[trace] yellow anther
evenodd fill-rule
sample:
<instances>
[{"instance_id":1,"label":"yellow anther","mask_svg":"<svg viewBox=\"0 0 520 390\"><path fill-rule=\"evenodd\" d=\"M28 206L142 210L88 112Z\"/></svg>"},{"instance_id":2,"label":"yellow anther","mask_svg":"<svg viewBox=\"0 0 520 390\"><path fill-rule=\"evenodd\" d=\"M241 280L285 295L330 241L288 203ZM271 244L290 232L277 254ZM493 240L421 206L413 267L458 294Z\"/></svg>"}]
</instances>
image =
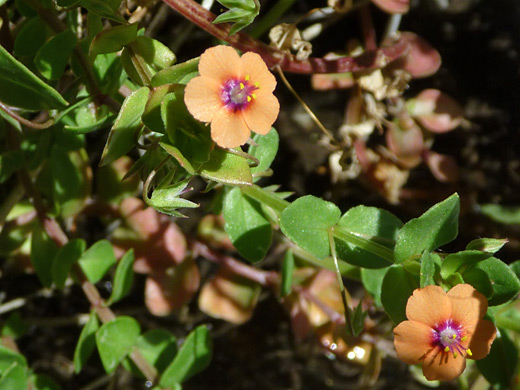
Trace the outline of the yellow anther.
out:
<instances>
[{"instance_id":1,"label":"yellow anther","mask_svg":"<svg viewBox=\"0 0 520 390\"><path fill-rule=\"evenodd\" d=\"M455 358L459 355L456 353L453 354L454 358Z\"/></svg>"},{"instance_id":2,"label":"yellow anther","mask_svg":"<svg viewBox=\"0 0 520 390\"><path fill-rule=\"evenodd\" d=\"M254 85L256 88L260 88L260 83L259 82L255 82Z\"/></svg>"},{"instance_id":3,"label":"yellow anther","mask_svg":"<svg viewBox=\"0 0 520 390\"><path fill-rule=\"evenodd\" d=\"M467 338L467 336L465 336L461 338L461 341L465 341Z\"/></svg>"},{"instance_id":4,"label":"yellow anther","mask_svg":"<svg viewBox=\"0 0 520 390\"><path fill-rule=\"evenodd\" d=\"M252 93L254 94L251 95L253 99L256 99L256 94Z\"/></svg>"},{"instance_id":5,"label":"yellow anther","mask_svg":"<svg viewBox=\"0 0 520 390\"><path fill-rule=\"evenodd\" d=\"M450 349L447 345L444 350L445 352L449 352L450 350Z\"/></svg>"},{"instance_id":6,"label":"yellow anther","mask_svg":"<svg viewBox=\"0 0 520 390\"><path fill-rule=\"evenodd\" d=\"M456 334L453 334L452 337L453 340L457 339L456 338Z\"/></svg>"},{"instance_id":7,"label":"yellow anther","mask_svg":"<svg viewBox=\"0 0 520 390\"><path fill-rule=\"evenodd\" d=\"M473 355L470 349L468 348L466 351L469 356L472 356Z\"/></svg>"},{"instance_id":8,"label":"yellow anther","mask_svg":"<svg viewBox=\"0 0 520 390\"><path fill-rule=\"evenodd\" d=\"M251 76L247 75L245 77L245 81L249 81L250 77Z\"/></svg>"},{"instance_id":9,"label":"yellow anther","mask_svg":"<svg viewBox=\"0 0 520 390\"><path fill-rule=\"evenodd\" d=\"M252 100L251 97L252 96L247 96L247 102L250 102Z\"/></svg>"},{"instance_id":10,"label":"yellow anther","mask_svg":"<svg viewBox=\"0 0 520 390\"><path fill-rule=\"evenodd\" d=\"M243 83L240 83L240 89L244 89L245 87Z\"/></svg>"}]
</instances>

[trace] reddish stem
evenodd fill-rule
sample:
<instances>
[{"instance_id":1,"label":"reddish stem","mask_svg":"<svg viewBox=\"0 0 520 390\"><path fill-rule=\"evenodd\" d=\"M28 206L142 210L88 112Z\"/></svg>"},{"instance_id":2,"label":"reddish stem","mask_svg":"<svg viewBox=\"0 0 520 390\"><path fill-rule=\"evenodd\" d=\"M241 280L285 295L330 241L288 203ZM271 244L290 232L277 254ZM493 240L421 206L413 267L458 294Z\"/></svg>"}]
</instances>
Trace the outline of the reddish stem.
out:
<instances>
[{"instance_id":1,"label":"reddish stem","mask_svg":"<svg viewBox=\"0 0 520 390\"><path fill-rule=\"evenodd\" d=\"M222 24L212 24L216 17L213 13L207 10L193 0L162 0L167 4L186 18L217 38L225 41L234 47L242 51L252 51L261 55L268 67L272 68L279 65L282 70L287 72L307 74L322 73L337 73L352 72L382 67L403 55L408 50L408 43L400 41L389 47L368 51L359 56L353 57L345 57L333 60L312 57L304 61L299 61L291 54L268 45L241 32L229 36L230 25L226 23Z\"/></svg>"},{"instance_id":2,"label":"reddish stem","mask_svg":"<svg viewBox=\"0 0 520 390\"><path fill-rule=\"evenodd\" d=\"M277 274L275 272L263 271L238 261L232 257L221 254L214 250L209 248L207 245L199 241L191 241L191 247L194 253L199 255L209 260L220 264L228 268L236 274L250 280L258 283L263 286L268 287L273 285L279 282Z\"/></svg>"},{"instance_id":3,"label":"reddish stem","mask_svg":"<svg viewBox=\"0 0 520 390\"><path fill-rule=\"evenodd\" d=\"M360 16L363 34L365 50L368 51L372 51L377 49L376 34L370 10L370 4L360 7Z\"/></svg>"}]
</instances>

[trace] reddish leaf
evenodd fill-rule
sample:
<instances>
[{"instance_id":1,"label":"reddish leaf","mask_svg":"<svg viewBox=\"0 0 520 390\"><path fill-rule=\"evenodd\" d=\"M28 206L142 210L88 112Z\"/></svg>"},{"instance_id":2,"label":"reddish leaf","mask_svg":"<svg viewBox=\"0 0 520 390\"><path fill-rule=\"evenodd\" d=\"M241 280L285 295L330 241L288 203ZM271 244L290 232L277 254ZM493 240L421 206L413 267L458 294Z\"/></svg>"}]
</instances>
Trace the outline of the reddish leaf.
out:
<instances>
[{"instance_id":1,"label":"reddish leaf","mask_svg":"<svg viewBox=\"0 0 520 390\"><path fill-rule=\"evenodd\" d=\"M454 182L458 180L459 174L459 168L454 158L450 156L439 154L428 150L425 154L424 158L430 170L437 180L444 182Z\"/></svg>"},{"instance_id":2,"label":"reddish leaf","mask_svg":"<svg viewBox=\"0 0 520 390\"><path fill-rule=\"evenodd\" d=\"M427 89L423 91L414 99L407 104L411 115L417 118L422 125L427 129L435 133L445 133L454 129L459 126L463 118L463 110L455 100L438 90L434 89Z\"/></svg>"},{"instance_id":3,"label":"reddish leaf","mask_svg":"<svg viewBox=\"0 0 520 390\"><path fill-rule=\"evenodd\" d=\"M401 14L409 12L409 6L410 0L372 0L372 2L385 12L390 13L396 13Z\"/></svg>"}]
</instances>

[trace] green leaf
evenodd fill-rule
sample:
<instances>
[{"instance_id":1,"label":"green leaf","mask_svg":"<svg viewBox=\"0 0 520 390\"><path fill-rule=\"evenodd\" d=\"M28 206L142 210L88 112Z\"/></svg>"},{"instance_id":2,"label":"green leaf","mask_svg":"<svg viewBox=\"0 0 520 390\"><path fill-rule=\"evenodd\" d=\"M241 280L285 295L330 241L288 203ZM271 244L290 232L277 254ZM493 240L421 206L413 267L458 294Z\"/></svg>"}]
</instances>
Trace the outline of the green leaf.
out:
<instances>
[{"instance_id":1,"label":"green leaf","mask_svg":"<svg viewBox=\"0 0 520 390\"><path fill-rule=\"evenodd\" d=\"M49 161L52 174L52 191L54 200L59 206L61 216L68 217L75 215L82 209L91 191L91 184L88 178L89 172L88 157L85 150L67 152L56 145L52 147Z\"/></svg>"},{"instance_id":2,"label":"green leaf","mask_svg":"<svg viewBox=\"0 0 520 390\"><path fill-rule=\"evenodd\" d=\"M0 373L4 373L14 363L23 368L27 368L27 362L24 356L7 348L0 344Z\"/></svg>"},{"instance_id":3,"label":"green leaf","mask_svg":"<svg viewBox=\"0 0 520 390\"><path fill-rule=\"evenodd\" d=\"M212 349L212 341L206 326L199 326L189 334L172 362L165 370L160 379L159 385L162 387L173 387L185 381L194 375L203 370L209 365L211 359Z\"/></svg>"},{"instance_id":4,"label":"green leaf","mask_svg":"<svg viewBox=\"0 0 520 390\"><path fill-rule=\"evenodd\" d=\"M395 265L388 268L383 280L381 292L381 302L386 312L394 323L396 324L406 320L406 306L408 299L413 293L414 290L418 288L420 284L417 276L410 273L405 270L402 265Z\"/></svg>"},{"instance_id":5,"label":"green leaf","mask_svg":"<svg viewBox=\"0 0 520 390\"><path fill-rule=\"evenodd\" d=\"M26 372L24 368L14 361L2 374L0 377L0 389L12 390L23 389L27 389L27 381Z\"/></svg>"},{"instance_id":6,"label":"green leaf","mask_svg":"<svg viewBox=\"0 0 520 390\"><path fill-rule=\"evenodd\" d=\"M38 51L34 60L37 69L44 77L50 80L57 80L62 76L69 61L69 58L71 53L75 47L77 42L76 36L69 30L57 34L47 41Z\"/></svg>"},{"instance_id":7,"label":"green leaf","mask_svg":"<svg viewBox=\"0 0 520 390\"><path fill-rule=\"evenodd\" d=\"M121 61L125 70L133 81L139 85L143 85L148 78L153 78L157 71L160 71L172 65L176 60L175 54L166 46L160 42L145 36L140 36L122 51L121 56ZM158 86L152 84L153 87Z\"/></svg>"},{"instance_id":8,"label":"green leaf","mask_svg":"<svg viewBox=\"0 0 520 390\"><path fill-rule=\"evenodd\" d=\"M216 148L211 152L209 161L203 164L200 170L200 175L206 179L225 184L234 185L252 185L252 178L250 169L247 160L244 158L230 153L220 148Z\"/></svg>"},{"instance_id":9,"label":"green leaf","mask_svg":"<svg viewBox=\"0 0 520 390\"><path fill-rule=\"evenodd\" d=\"M392 250L399 230L402 226L402 222L392 214L384 210L373 207L357 206L347 211L338 222L338 226L343 228L352 233L368 237L370 240L380 244ZM339 258L351 264L366 268L382 268L390 265L389 261L346 241L335 236L336 250Z\"/></svg>"},{"instance_id":10,"label":"green leaf","mask_svg":"<svg viewBox=\"0 0 520 390\"><path fill-rule=\"evenodd\" d=\"M68 104L58 92L46 84L35 75L26 67L12 56L0 45L0 100L5 104L12 106L35 111L65 108Z\"/></svg>"},{"instance_id":11,"label":"green leaf","mask_svg":"<svg viewBox=\"0 0 520 390\"><path fill-rule=\"evenodd\" d=\"M271 128L270 132L265 135L256 134L252 137L253 143L249 148L248 153L255 157L259 160L259 165L250 169L252 174L263 172L269 168L277 153L279 144L279 137L277 131L273 128Z\"/></svg>"},{"instance_id":12,"label":"green leaf","mask_svg":"<svg viewBox=\"0 0 520 390\"><path fill-rule=\"evenodd\" d=\"M24 155L21 151L17 150L8 150L0 155L0 183L3 183L9 179L13 173L24 167L25 163L25 159Z\"/></svg>"},{"instance_id":13,"label":"green leaf","mask_svg":"<svg viewBox=\"0 0 520 390\"><path fill-rule=\"evenodd\" d=\"M140 126L141 120L148 98L150 90L146 87L142 87L134 92L125 99L115 122L111 130L101 158L100 166L106 165L127 153L135 146L135 133Z\"/></svg>"},{"instance_id":14,"label":"green leaf","mask_svg":"<svg viewBox=\"0 0 520 390\"><path fill-rule=\"evenodd\" d=\"M33 386L33 390L61 390L62 388L60 385L49 376L44 374L32 374L29 380Z\"/></svg>"},{"instance_id":15,"label":"green leaf","mask_svg":"<svg viewBox=\"0 0 520 390\"><path fill-rule=\"evenodd\" d=\"M494 204L485 204L481 205L481 209L482 213L490 218L494 221L499 223L508 224L520 224L520 206L505 206Z\"/></svg>"},{"instance_id":16,"label":"green leaf","mask_svg":"<svg viewBox=\"0 0 520 390\"><path fill-rule=\"evenodd\" d=\"M511 269L516 275L520 280L520 260L517 260L509 265Z\"/></svg>"},{"instance_id":17,"label":"green leaf","mask_svg":"<svg viewBox=\"0 0 520 390\"><path fill-rule=\"evenodd\" d=\"M218 16L212 23L236 22L231 28L229 34L232 35L239 31L253 22L255 17L259 14L260 9L260 5L258 1L248 0L241 1L229 0L217 0L230 10Z\"/></svg>"},{"instance_id":18,"label":"green leaf","mask_svg":"<svg viewBox=\"0 0 520 390\"><path fill-rule=\"evenodd\" d=\"M411 220L402 227L399 233L394 252L396 263L401 263L411 258L420 257L424 250L430 252L456 238L458 231L458 220L460 205L459 195L455 194L447 199L435 205L418 218Z\"/></svg>"},{"instance_id":19,"label":"green leaf","mask_svg":"<svg viewBox=\"0 0 520 390\"><path fill-rule=\"evenodd\" d=\"M443 279L447 279L452 273L459 272L463 273L466 268L479 262L488 259L493 255L490 253L484 252L477 250L466 250L451 254L450 254L442 261L440 274ZM462 270L461 267L465 267Z\"/></svg>"},{"instance_id":20,"label":"green leaf","mask_svg":"<svg viewBox=\"0 0 520 390\"><path fill-rule=\"evenodd\" d=\"M243 195L239 187L235 187L228 191L224 197L223 210L223 214L225 221L225 230L234 246L242 256L251 262L256 262L262 260L265 256L271 244L272 232L271 225L263 213L259 203Z\"/></svg>"},{"instance_id":21,"label":"green leaf","mask_svg":"<svg viewBox=\"0 0 520 390\"><path fill-rule=\"evenodd\" d=\"M131 317L125 316L121 316L110 322L103 324L96 332L96 343L105 371L109 374L113 373L119 364L131 351L140 333L140 327L138 322Z\"/></svg>"},{"instance_id":22,"label":"green leaf","mask_svg":"<svg viewBox=\"0 0 520 390\"><path fill-rule=\"evenodd\" d=\"M1 336L11 337L16 339L22 336L26 333L30 326L29 324L22 319L19 312L15 311L8 317L4 324L2 328Z\"/></svg>"},{"instance_id":23,"label":"green leaf","mask_svg":"<svg viewBox=\"0 0 520 390\"><path fill-rule=\"evenodd\" d=\"M382 307L381 299L381 295L382 285L387 268L370 269L366 268L361 268L361 280L365 289L372 295L377 306Z\"/></svg>"},{"instance_id":24,"label":"green leaf","mask_svg":"<svg viewBox=\"0 0 520 390\"><path fill-rule=\"evenodd\" d=\"M111 95L118 90L126 79L126 74L124 74L120 59L117 53L108 53L106 54L100 54L96 56L93 65L93 71L96 82L101 92L107 95Z\"/></svg>"},{"instance_id":25,"label":"green leaf","mask_svg":"<svg viewBox=\"0 0 520 390\"><path fill-rule=\"evenodd\" d=\"M435 268L435 263L433 259L434 254L424 251L421 258L420 281L420 287L423 288L426 286L435 284L434 280Z\"/></svg>"},{"instance_id":26,"label":"green leaf","mask_svg":"<svg viewBox=\"0 0 520 390\"><path fill-rule=\"evenodd\" d=\"M52 278L56 287L59 289L63 289L65 285L65 282L72 266L79 259L86 249L86 242L81 239L73 239L59 249L53 262L52 267Z\"/></svg>"},{"instance_id":27,"label":"green leaf","mask_svg":"<svg viewBox=\"0 0 520 390\"><path fill-rule=\"evenodd\" d=\"M107 240L100 240L93 245L86 251L82 255L79 260L79 263L84 272L91 283L97 283L116 262L117 261L113 250L112 244Z\"/></svg>"},{"instance_id":28,"label":"green leaf","mask_svg":"<svg viewBox=\"0 0 520 390\"><path fill-rule=\"evenodd\" d=\"M155 88L153 88L146 104L144 112L142 116L142 120L145 125L151 130L155 132L164 134L166 130L162 117L162 104L161 104L165 96L169 93L179 91L179 86L172 84L168 84Z\"/></svg>"},{"instance_id":29,"label":"green leaf","mask_svg":"<svg viewBox=\"0 0 520 390\"><path fill-rule=\"evenodd\" d=\"M117 266L114 278L113 289L110 298L107 303L108 306L118 301L128 294L131 288L133 281L133 272L134 254L133 249L128 250L119 262L118 266Z\"/></svg>"},{"instance_id":30,"label":"green leaf","mask_svg":"<svg viewBox=\"0 0 520 390\"><path fill-rule=\"evenodd\" d=\"M293 281L294 261L294 256L292 250L288 249L285 253L283 261L282 270L282 275L281 273L282 278L281 289L280 293L281 297L287 296L291 292L292 288Z\"/></svg>"},{"instance_id":31,"label":"green leaf","mask_svg":"<svg viewBox=\"0 0 520 390\"><path fill-rule=\"evenodd\" d=\"M46 23L38 16L31 19L26 23L25 23L16 36L14 43L13 53L18 57L33 57L36 53L45 43L47 39L48 31Z\"/></svg>"},{"instance_id":32,"label":"green leaf","mask_svg":"<svg viewBox=\"0 0 520 390\"><path fill-rule=\"evenodd\" d=\"M153 329L139 336L136 341L135 346L139 350L146 361L151 365L157 368L159 372L163 372L168 365L174 358L177 352L177 340L175 336L166 330L160 329ZM128 370L137 375L144 377L133 361L129 359L125 359L123 362L123 366Z\"/></svg>"},{"instance_id":33,"label":"green leaf","mask_svg":"<svg viewBox=\"0 0 520 390\"><path fill-rule=\"evenodd\" d=\"M489 306L496 306L507 302L515 297L520 291L520 281L513 271L503 262L495 257L492 257L476 264L475 267L484 271L488 275L492 285L494 293L492 297L489 301Z\"/></svg>"},{"instance_id":34,"label":"green leaf","mask_svg":"<svg viewBox=\"0 0 520 390\"><path fill-rule=\"evenodd\" d=\"M280 217L280 227L284 234L292 241L303 249L311 253L319 259L322 259L330 255L330 247L328 230L336 224L340 218L341 212L337 206L332 203L308 194L307 196L299 198L284 209Z\"/></svg>"},{"instance_id":35,"label":"green leaf","mask_svg":"<svg viewBox=\"0 0 520 390\"><path fill-rule=\"evenodd\" d=\"M50 287L52 284L52 270L53 262L58 250L57 246L49 237L39 223L37 223L32 233L31 250L31 262L37 275L44 287Z\"/></svg>"},{"instance_id":36,"label":"green leaf","mask_svg":"<svg viewBox=\"0 0 520 390\"><path fill-rule=\"evenodd\" d=\"M120 51L124 47L134 41L137 37L137 30L138 26L137 22L132 24L126 24L113 27L102 31L96 35L90 44L89 51L89 56L93 59L99 54L111 53Z\"/></svg>"},{"instance_id":37,"label":"green leaf","mask_svg":"<svg viewBox=\"0 0 520 390\"><path fill-rule=\"evenodd\" d=\"M174 65L168 68L162 70L155 74L152 78L151 83L152 87L157 87L168 84L180 84L185 85L192 79L198 75L198 66L200 58L196 57L185 62Z\"/></svg>"},{"instance_id":38,"label":"green leaf","mask_svg":"<svg viewBox=\"0 0 520 390\"><path fill-rule=\"evenodd\" d=\"M121 3L121 0L80 0L81 6L98 15L105 18L121 23L126 23L126 21L119 15L117 13Z\"/></svg>"},{"instance_id":39,"label":"green leaf","mask_svg":"<svg viewBox=\"0 0 520 390\"><path fill-rule=\"evenodd\" d=\"M510 240L506 239L482 238L473 240L467 245L466 250L476 250L486 252L493 254L499 251L499 250Z\"/></svg>"},{"instance_id":40,"label":"green leaf","mask_svg":"<svg viewBox=\"0 0 520 390\"><path fill-rule=\"evenodd\" d=\"M476 268L472 268L471 270L465 271L463 275L464 282L469 284L482 294L488 299L492 297L494 293L493 287L489 277L486 272L480 269Z\"/></svg>"},{"instance_id":41,"label":"green leaf","mask_svg":"<svg viewBox=\"0 0 520 390\"><path fill-rule=\"evenodd\" d=\"M484 377L491 385L496 386L500 389L514 389L513 378L517 368L519 353L514 343L508 335L506 330L498 329L497 336L492 345L491 350L488 356L481 360L476 361L477 367Z\"/></svg>"},{"instance_id":42,"label":"green leaf","mask_svg":"<svg viewBox=\"0 0 520 390\"><path fill-rule=\"evenodd\" d=\"M74 362L74 371L77 375L81 371L84 365L92 354L96 346L95 341L95 334L99 327L99 325L96 313L93 310L90 314L89 320L87 322L84 326L79 337L74 353L73 364Z\"/></svg>"}]
</instances>

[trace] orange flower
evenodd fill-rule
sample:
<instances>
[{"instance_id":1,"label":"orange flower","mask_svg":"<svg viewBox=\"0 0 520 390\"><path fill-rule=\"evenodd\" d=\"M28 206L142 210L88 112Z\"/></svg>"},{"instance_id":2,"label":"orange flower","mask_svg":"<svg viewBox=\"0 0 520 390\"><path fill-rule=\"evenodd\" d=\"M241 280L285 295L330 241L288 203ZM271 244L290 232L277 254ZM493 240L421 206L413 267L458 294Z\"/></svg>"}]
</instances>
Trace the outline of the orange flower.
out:
<instances>
[{"instance_id":1,"label":"orange flower","mask_svg":"<svg viewBox=\"0 0 520 390\"><path fill-rule=\"evenodd\" d=\"M451 380L461 375L466 365L466 358L481 359L488 355L493 341L496 336L496 330L492 322L482 319L487 310L487 299L468 284L458 284L447 293L440 287L431 285L421 289L416 289L408 300L406 308L406 314L408 321L401 322L394 330L394 343L398 357L403 361L409 364L416 364L422 362L423 373L428 380Z\"/></svg>"},{"instance_id":2,"label":"orange flower","mask_svg":"<svg viewBox=\"0 0 520 390\"><path fill-rule=\"evenodd\" d=\"M185 88L185 102L189 112L199 121L211 123L211 138L222 148L232 148L242 145L248 141L251 131L264 135L269 132L279 113L279 102L273 94L276 84L276 79L269 71L265 63L258 54L251 52L246 52L241 58L232 47L219 45L206 50L200 57L199 68L200 76L191 80Z\"/></svg>"}]
</instances>

